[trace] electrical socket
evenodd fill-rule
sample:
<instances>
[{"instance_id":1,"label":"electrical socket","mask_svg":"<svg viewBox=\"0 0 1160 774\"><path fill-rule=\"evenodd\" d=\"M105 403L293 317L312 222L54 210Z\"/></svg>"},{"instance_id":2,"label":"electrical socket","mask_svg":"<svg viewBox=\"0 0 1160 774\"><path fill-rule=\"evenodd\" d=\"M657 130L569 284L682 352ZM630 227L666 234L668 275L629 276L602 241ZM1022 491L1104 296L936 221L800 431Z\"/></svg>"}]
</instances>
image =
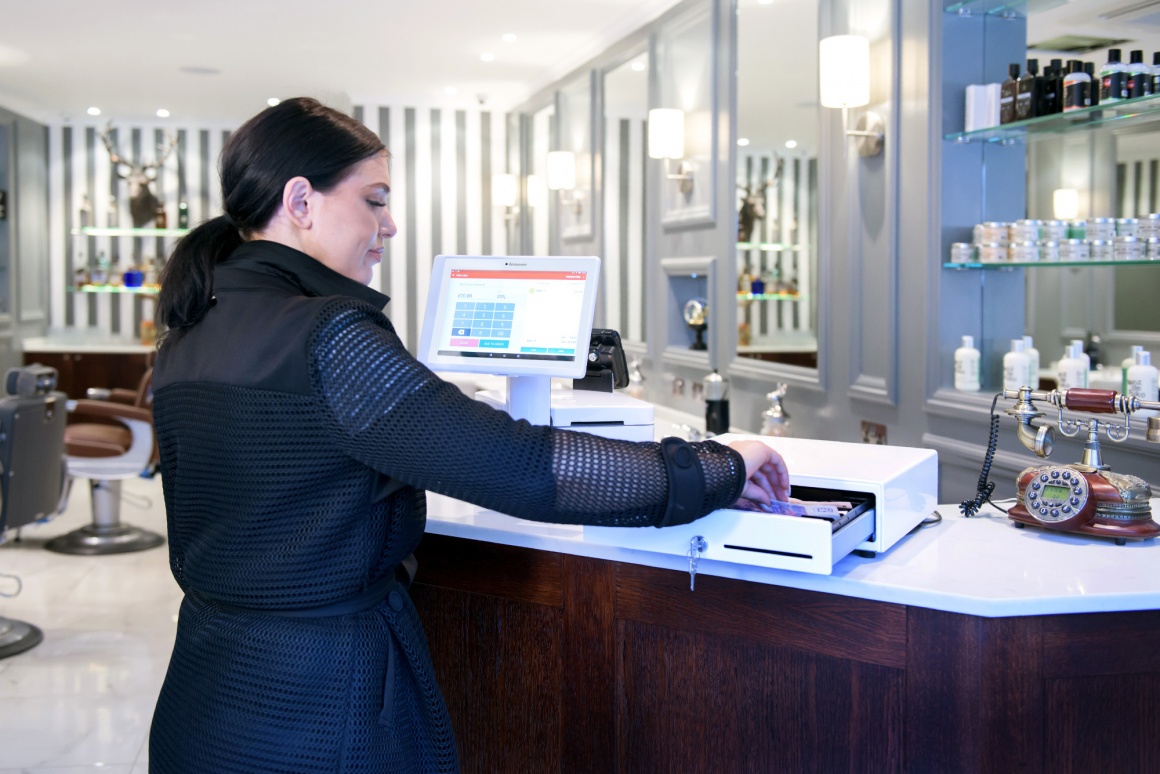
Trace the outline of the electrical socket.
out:
<instances>
[{"instance_id":1,"label":"electrical socket","mask_svg":"<svg viewBox=\"0 0 1160 774\"><path fill-rule=\"evenodd\" d=\"M861 438L863 443L870 444L887 445L887 427L883 424L869 422L863 420L861 423Z\"/></svg>"}]
</instances>

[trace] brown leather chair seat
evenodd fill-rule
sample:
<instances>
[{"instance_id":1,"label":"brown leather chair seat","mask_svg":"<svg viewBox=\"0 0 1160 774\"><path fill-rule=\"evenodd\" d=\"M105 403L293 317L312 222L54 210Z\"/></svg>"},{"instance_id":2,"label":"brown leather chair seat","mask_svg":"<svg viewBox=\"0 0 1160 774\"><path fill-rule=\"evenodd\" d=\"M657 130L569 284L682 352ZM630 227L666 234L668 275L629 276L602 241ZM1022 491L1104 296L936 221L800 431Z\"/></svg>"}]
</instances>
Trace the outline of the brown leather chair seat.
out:
<instances>
[{"instance_id":1,"label":"brown leather chair seat","mask_svg":"<svg viewBox=\"0 0 1160 774\"><path fill-rule=\"evenodd\" d=\"M126 453L131 446L132 434L124 425L111 425L83 423L68 425L65 432L65 443L67 454L71 456L93 458L118 456Z\"/></svg>"}]
</instances>

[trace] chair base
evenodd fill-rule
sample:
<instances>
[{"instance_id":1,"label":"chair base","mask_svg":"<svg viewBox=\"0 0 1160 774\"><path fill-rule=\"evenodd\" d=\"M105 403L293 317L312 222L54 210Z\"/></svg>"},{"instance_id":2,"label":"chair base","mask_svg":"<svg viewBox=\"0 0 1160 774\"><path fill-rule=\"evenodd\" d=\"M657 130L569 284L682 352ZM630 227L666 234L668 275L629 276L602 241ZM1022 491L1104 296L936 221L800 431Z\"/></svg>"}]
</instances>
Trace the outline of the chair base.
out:
<instances>
[{"instance_id":1,"label":"chair base","mask_svg":"<svg viewBox=\"0 0 1160 774\"><path fill-rule=\"evenodd\" d=\"M78 555L100 555L132 552L146 550L165 544L165 538L160 535L134 526L118 523L114 525L104 526L90 524L49 541L46 545L47 549L58 553Z\"/></svg>"},{"instance_id":2,"label":"chair base","mask_svg":"<svg viewBox=\"0 0 1160 774\"><path fill-rule=\"evenodd\" d=\"M0 617L0 659L15 655L33 648L43 640L43 633L36 627L20 621Z\"/></svg>"}]
</instances>

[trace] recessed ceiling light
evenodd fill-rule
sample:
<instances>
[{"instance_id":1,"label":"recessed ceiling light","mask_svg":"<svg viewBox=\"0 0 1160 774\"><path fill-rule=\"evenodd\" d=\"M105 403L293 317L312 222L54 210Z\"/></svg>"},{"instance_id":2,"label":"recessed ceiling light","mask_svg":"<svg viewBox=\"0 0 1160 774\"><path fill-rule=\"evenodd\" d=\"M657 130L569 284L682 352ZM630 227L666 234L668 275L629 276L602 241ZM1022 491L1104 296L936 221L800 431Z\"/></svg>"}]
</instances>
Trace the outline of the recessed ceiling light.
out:
<instances>
[{"instance_id":1,"label":"recessed ceiling light","mask_svg":"<svg viewBox=\"0 0 1160 774\"><path fill-rule=\"evenodd\" d=\"M631 65L631 70L638 72L644 71L646 68L645 62L637 60L639 61L634 61Z\"/></svg>"},{"instance_id":2,"label":"recessed ceiling light","mask_svg":"<svg viewBox=\"0 0 1160 774\"><path fill-rule=\"evenodd\" d=\"M507 33L502 36L503 43L513 43L517 41L517 35L513 33Z\"/></svg>"},{"instance_id":3,"label":"recessed ceiling light","mask_svg":"<svg viewBox=\"0 0 1160 774\"><path fill-rule=\"evenodd\" d=\"M280 103L280 99L272 97L267 100L267 105L271 107L278 105Z\"/></svg>"},{"instance_id":4,"label":"recessed ceiling light","mask_svg":"<svg viewBox=\"0 0 1160 774\"><path fill-rule=\"evenodd\" d=\"M489 52L485 52L480 55L481 61L486 62L491 62L495 60L495 55Z\"/></svg>"},{"instance_id":5,"label":"recessed ceiling light","mask_svg":"<svg viewBox=\"0 0 1160 774\"><path fill-rule=\"evenodd\" d=\"M797 147L798 143L793 140L787 140L784 146L788 149L793 149Z\"/></svg>"},{"instance_id":6,"label":"recessed ceiling light","mask_svg":"<svg viewBox=\"0 0 1160 774\"><path fill-rule=\"evenodd\" d=\"M445 94L450 95L456 95L458 91L456 87L451 87L449 86L444 89Z\"/></svg>"},{"instance_id":7,"label":"recessed ceiling light","mask_svg":"<svg viewBox=\"0 0 1160 774\"><path fill-rule=\"evenodd\" d=\"M101 114L101 110L96 106L87 108L87 114L91 116L98 116Z\"/></svg>"},{"instance_id":8,"label":"recessed ceiling light","mask_svg":"<svg viewBox=\"0 0 1160 774\"><path fill-rule=\"evenodd\" d=\"M750 143L750 139L742 137L737 139L737 145L742 147L748 146Z\"/></svg>"},{"instance_id":9,"label":"recessed ceiling light","mask_svg":"<svg viewBox=\"0 0 1160 774\"><path fill-rule=\"evenodd\" d=\"M157 117L164 118L168 118L171 112L166 109L162 108L156 111Z\"/></svg>"}]
</instances>

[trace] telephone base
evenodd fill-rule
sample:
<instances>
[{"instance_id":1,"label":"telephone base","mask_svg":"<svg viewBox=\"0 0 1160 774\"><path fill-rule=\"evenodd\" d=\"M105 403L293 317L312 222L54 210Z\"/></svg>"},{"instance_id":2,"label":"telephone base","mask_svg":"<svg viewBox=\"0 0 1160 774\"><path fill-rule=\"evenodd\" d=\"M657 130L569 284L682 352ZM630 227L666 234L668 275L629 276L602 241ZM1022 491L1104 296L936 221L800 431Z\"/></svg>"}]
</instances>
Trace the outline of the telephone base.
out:
<instances>
[{"instance_id":1,"label":"telephone base","mask_svg":"<svg viewBox=\"0 0 1160 774\"><path fill-rule=\"evenodd\" d=\"M1022 504L1017 504L1010 509L1008 516L1015 524L1016 528L1022 529L1029 525L1052 531L1088 535L1113 540L1119 545L1123 545L1128 541L1139 541L1153 539L1160 535L1160 526L1150 518L1137 518L1129 520L1114 520L1097 515L1085 523L1055 525L1043 522L1033 517Z\"/></svg>"}]
</instances>

